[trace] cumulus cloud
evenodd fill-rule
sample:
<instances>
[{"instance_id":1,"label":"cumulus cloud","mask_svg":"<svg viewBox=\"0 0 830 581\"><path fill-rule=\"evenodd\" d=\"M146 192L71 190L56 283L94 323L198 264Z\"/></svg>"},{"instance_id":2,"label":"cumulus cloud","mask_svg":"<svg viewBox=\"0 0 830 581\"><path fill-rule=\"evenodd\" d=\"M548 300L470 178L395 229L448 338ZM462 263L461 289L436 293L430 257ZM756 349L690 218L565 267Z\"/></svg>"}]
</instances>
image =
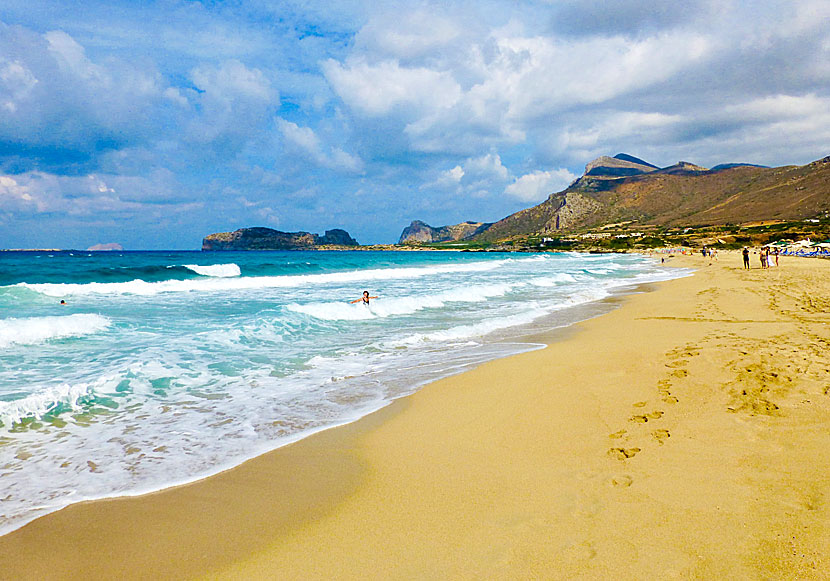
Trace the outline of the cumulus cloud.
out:
<instances>
[{"instance_id":1,"label":"cumulus cloud","mask_svg":"<svg viewBox=\"0 0 830 581\"><path fill-rule=\"evenodd\" d=\"M31 157L42 163L49 152L62 152L63 156L90 157L95 151L114 147L141 139L143 132L148 130L149 112L156 105L161 94L160 79L154 71L140 70L126 62L111 60L106 65L93 62L84 49L72 36L62 31L50 31L41 35L25 28L0 24L0 140L25 145L16 152L19 157Z\"/></svg>"},{"instance_id":2,"label":"cumulus cloud","mask_svg":"<svg viewBox=\"0 0 830 581\"><path fill-rule=\"evenodd\" d=\"M26 185L20 184L14 177L0 175L0 210L25 212L32 211L40 212L45 210L45 206L41 201L33 196Z\"/></svg>"},{"instance_id":3,"label":"cumulus cloud","mask_svg":"<svg viewBox=\"0 0 830 581\"><path fill-rule=\"evenodd\" d=\"M399 109L406 114L421 114L439 109L445 109L455 104L461 96L461 90L454 78L449 73L424 67L404 67L394 60L388 60L375 64L370 64L360 59L356 59L343 64L330 59L325 63L323 69L328 80L334 89L347 105L360 114L371 116L382 116Z\"/></svg>"},{"instance_id":4,"label":"cumulus cloud","mask_svg":"<svg viewBox=\"0 0 830 581\"><path fill-rule=\"evenodd\" d=\"M506 187L504 191L507 195L517 198L525 202L541 202L550 194L562 190L578 176L565 169L547 171L536 170L520 177Z\"/></svg>"},{"instance_id":5,"label":"cumulus cloud","mask_svg":"<svg viewBox=\"0 0 830 581\"><path fill-rule=\"evenodd\" d=\"M446 49L463 34L460 23L444 15L420 8L408 13L405 19L401 20L398 13L381 13L367 23L356 36L354 44L368 51L386 54L398 59L405 60L414 59L425 56L431 56Z\"/></svg>"},{"instance_id":6,"label":"cumulus cloud","mask_svg":"<svg viewBox=\"0 0 830 581\"><path fill-rule=\"evenodd\" d=\"M352 172L361 172L363 165L361 160L337 147L326 147L312 129L308 127L301 127L294 123L280 118L276 120L277 124L286 142L298 150L315 163L321 166L337 170Z\"/></svg>"},{"instance_id":7,"label":"cumulus cloud","mask_svg":"<svg viewBox=\"0 0 830 581\"><path fill-rule=\"evenodd\" d=\"M268 122L268 115L278 104L279 96L261 70L249 67L236 60L229 60L216 65L206 65L192 69L190 76L198 93L192 96L198 107L198 113L190 119L188 137L199 143L213 143L226 154L230 151L236 153L250 138L259 134L262 126Z\"/></svg>"}]
</instances>

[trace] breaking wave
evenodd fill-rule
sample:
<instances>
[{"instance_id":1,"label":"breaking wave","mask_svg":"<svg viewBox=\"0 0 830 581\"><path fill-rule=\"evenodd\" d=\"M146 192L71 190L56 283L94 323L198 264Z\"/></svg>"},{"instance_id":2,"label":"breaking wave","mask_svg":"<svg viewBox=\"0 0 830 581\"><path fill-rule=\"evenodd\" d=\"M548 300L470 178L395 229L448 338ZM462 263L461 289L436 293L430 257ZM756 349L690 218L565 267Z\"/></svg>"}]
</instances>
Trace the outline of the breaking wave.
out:
<instances>
[{"instance_id":1,"label":"breaking wave","mask_svg":"<svg viewBox=\"0 0 830 581\"><path fill-rule=\"evenodd\" d=\"M190 264L182 265L186 268L203 276L223 278L236 277L241 275L240 267L234 263L229 263L227 264L203 265Z\"/></svg>"},{"instance_id":2,"label":"breaking wave","mask_svg":"<svg viewBox=\"0 0 830 581\"><path fill-rule=\"evenodd\" d=\"M491 297L502 296L511 290L514 285L502 284L494 284L461 288L434 294L393 298L381 298L373 300L368 306L361 303L351 304L347 302L319 302L304 304L293 303L286 306L287 310L305 314L318 319L329 320L361 320L411 314L423 309L444 307L447 303L458 302L482 302Z\"/></svg>"},{"instance_id":3,"label":"breaking wave","mask_svg":"<svg viewBox=\"0 0 830 581\"><path fill-rule=\"evenodd\" d=\"M0 347L7 347L11 345L27 345L43 343L50 340L89 335L102 331L110 326L111 322L108 318L95 314L73 314L65 316L56 316L0 319Z\"/></svg>"},{"instance_id":4,"label":"breaking wave","mask_svg":"<svg viewBox=\"0 0 830 581\"><path fill-rule=\"evenodd\" d=\"M507 259L463 264L453 264L425 267L410 267L360 270L319 274L229 278L220 278L216 276L183 280L169 280L154 282L135 280L127 282L73 284L75 283L20 283L16 285L49 296L55 297L100 294L126 294L150 296L162 293L196 291L207 292L249 290L269 288L284 288L324 284L420 278L440 274L471 272L482 272L494 270L506 263L518 259Z\"/></svg>"}]
</instances>

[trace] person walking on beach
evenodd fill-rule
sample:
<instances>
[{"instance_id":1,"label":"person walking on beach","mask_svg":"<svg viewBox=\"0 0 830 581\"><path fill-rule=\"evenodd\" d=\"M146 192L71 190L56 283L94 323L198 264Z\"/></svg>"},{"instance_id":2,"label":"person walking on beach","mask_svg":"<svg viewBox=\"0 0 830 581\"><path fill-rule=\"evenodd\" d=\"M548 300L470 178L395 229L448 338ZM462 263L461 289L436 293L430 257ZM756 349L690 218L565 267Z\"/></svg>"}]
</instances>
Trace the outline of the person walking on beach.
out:
<instances>
[{"instance_id":1,"label":"person walking on beach","mask_svg":"<svg viewBox=\"0 0 830 581\"><path fill-rule=\"evenodd\" d=\"M358 299L349 302L352 304L357 303L362 301L362 303L368 306L369 304L370 299L377 299L380 297L376 296L369 296L369 291L364 291L362 297Z\"/></svg>"},{"instance_id":2,"label":"person walking on beach","mask_svg":"<svg viewBox=\"0 0 830 581\"><path fill-rule=\"evenodd\" d=\"M750 269L749 249L745 246L742 251L743 259L744 269Z\"/></svg>"},{"instance_id":3,"label":"person walking on beach","mask_svg":"<svg viewBox=\"0 0 830 581\"><path fill-rule=\"evenodd\" d=\"M765 250L762 246L759 252L759 258L761 265L762 270L767 268L767 266Z\"/></svg>"},{"instance_id":4,"label":"person walking on beach","mask_svg":"<svg viewBox=\"0 0 830 581\"><path fill-rule=\"evenodd\" d=\"M774 254L775 266L778 267L779 265L779 248L776 248L774 252Z\"/></svg>"}]
</instances>

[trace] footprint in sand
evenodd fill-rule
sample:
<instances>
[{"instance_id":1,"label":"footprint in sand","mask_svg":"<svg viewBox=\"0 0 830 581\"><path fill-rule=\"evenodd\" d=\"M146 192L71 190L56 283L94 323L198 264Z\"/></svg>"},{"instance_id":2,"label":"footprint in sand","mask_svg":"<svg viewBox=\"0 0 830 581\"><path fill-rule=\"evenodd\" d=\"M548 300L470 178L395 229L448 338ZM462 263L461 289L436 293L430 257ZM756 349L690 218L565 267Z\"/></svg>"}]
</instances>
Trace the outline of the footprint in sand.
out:
<instances>
[{"instance_id":1,"label":"footprint in sand","mask_svg":"<svg viewBox=\"0 0 830 581\"><path fill-rule=\"evenodd\" d=\"M673 404L679 402L679 399L675 396L669 393L670 392L664 392L666 393L661 393L661 400L665 403Z\"/></svg>"},{"instance_id":2,"label":"footprint in sand","mask_svg":"<svg viewBox=\"0 0 830 581\"><path fill-rule=\"evenodd\" d=\"M625 429L624 429L619 430L619 431L609 435L609 437L613 439L617 439L621 438L627 433Z\"/></svg>"},{"instance_id":3,"label":"footprint in sand","mask_svg":"<svg viewBox=\"0 0 830 581\"><path fill-rule=\"evenodd\" d=\"M666 429L659 429L652 432L651 435L662 445L666 439L670 437L670 432Z\"/></svg>"},{"instance_id":4,"label":"footprint in sand","mask_svg":"<svg viewBox=\"0 0 830 581\"><path fill-rule=\"evenodd\" d=\"M650 420L655 420L661 418L664 413L665 412L657 410L647 414L639 415L635 415L630 418L630 421L641 423L646 423Z\"/></svg>"},{"instance_id":5,"label":"footprint in sand","mask_svg":"<svg viewBox=\"0 0 830 581\"><path fill-rule=\"evenodd\" d=\"M640 408L645 406L648 403L645 401L640 401L642 402L637 402L631 405L634 407Z\"/></svg>"},{"instance_id":6,"label":"footprint in sand","mask_svg":"<svg viewBox=\"0 0 830 581\"><path fill-rule=\"evenodd\" d=\"M630 476L626 475L620 475L614 476L611 480L611 484L616 487L623 487L623 488L631 486L633 480Z\"/></svg>"},{"instance_id":7,"label":"footprint in sand","mask_svg":"<svg viewBox=\"0 0 830 581\"><path fill-rule=\"evenodd\" d=\"M612 448L608 450L608 455L619 460L625 460L634 456L642 450L636 447L634 448Z\"/></svg>"}]
</instances>

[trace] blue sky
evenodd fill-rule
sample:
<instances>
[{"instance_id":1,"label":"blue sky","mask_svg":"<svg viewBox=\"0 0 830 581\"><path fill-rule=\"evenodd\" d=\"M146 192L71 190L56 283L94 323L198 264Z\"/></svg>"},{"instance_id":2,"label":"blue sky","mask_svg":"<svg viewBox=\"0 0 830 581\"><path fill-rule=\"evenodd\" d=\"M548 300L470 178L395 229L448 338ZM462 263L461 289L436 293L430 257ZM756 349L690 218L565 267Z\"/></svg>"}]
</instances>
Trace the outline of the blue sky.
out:
<instances>
[{"instance_id":1,"label":"blue sky","mask_svg":"<svg viewBox=\"0 0 830 581\"><path fill-rule=\"evenodd\" d=\"M690 0L682 4L640 0L420 2L318 1L83 1L4 0L0 8L0 247L83 247L115 241L130 249L198 248L205 234L248 226L266 226L288 231L345 228L362 243L393 242L413 218L438 226L468 220L495 221L564 188L595 156L625 152L662 166L683 160L706 166L727 161L770 165L803 164L830 154L830 4L824 0L752 1Z\"/></svg>"}]
</instances>

